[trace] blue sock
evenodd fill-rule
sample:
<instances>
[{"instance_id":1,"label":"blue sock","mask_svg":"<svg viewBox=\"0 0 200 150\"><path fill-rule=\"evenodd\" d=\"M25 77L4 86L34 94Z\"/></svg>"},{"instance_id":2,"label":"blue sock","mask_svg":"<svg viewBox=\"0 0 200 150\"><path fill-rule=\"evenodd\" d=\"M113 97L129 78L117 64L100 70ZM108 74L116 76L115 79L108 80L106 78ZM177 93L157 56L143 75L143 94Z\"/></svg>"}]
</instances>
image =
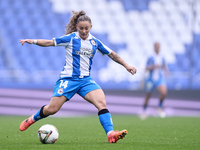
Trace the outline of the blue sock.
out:
<instances>
[{"instance_id":1,"label":"blue sock","mask_svg":"<svg viewBox=\"0 0 200 150\"><path fill-rule=\"evenodd\" d=\"M147 107L147 105L145 103L143 106L143 111L146 111Z\"/></svg>"},{"instance_id":2,"label":"blue sock","mask_svg":"<svg viewBox=\"0 0 200 150\"><path fill-rule=\"evenodd\" d=\"M162 106L163 100L160 100L158 107L161 108L162 108Z\"/></svg>"},{"instance_id":3,"label":"blue sock","mask_svg":"<svg viewBox=\"0 0 200 150\"><path fill-rule=\"evenodd\" d=\"M45 105L43 106L42 107L42 108L38 110L39 111L35 114L34 114L33 118L34 122L35 122L46 117L48 117L43 114L43 109Z\"/></svg>"},{"instance_id":4,"label":"blue sock","mask_svg":"<svg viewBox=\"0 0 200 150\"><path fill-rule=\"evenodd\" d=\"M113 125L111 115L107 109L101 109L103 110L99 111L99 114L98 112L100 122L104 129L106 133L106 135L109 131L113 131Z\"/></svg>"}]
</instances>

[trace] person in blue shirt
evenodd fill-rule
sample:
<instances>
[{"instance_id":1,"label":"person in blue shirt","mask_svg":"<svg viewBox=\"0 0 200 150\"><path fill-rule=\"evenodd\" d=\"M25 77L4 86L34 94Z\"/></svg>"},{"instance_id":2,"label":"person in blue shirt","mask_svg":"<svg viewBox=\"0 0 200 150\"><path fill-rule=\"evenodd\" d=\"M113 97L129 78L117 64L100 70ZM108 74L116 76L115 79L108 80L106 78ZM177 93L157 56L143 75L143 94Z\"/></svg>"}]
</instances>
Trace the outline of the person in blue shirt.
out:
<instances>
[{"instance_id":1,"label":"person in blue shirt","mask_svg":"<svg viewBox=\"0 0 200 150\"><path fill-rule=\"evenodd\" d=\"M159 103L157 111L158 111L158 115L162 118L164 118L166 115L162 108L163 106L163 102L167 94L167 88L165 78L165 74L168 74L168 70L166 64L166 62L164 58L160 53L160 44L157 42L155 42L154 45L154 54L149 57L147 61L146 70L145 87L146 94L144 103L143 107L143 111L140 117L142 118L140 119L145 119L147 116L146 111L148 104L148 102L154 90L157 89L160 94Z\"/></svg>"},{"instance_id":2,"label":"person in blue shirt","mask_svg":"<svg viewBox=\"0 0 200 150\"><path fill-rule=\"evenodd\" d=\"M38 39L23 39L19 41L23 46L24 43L33 44L46 47L51 46L65 46L66 55L65 64L59 78L54 87L53 94L49 104L42 106L40 110L21 123L19 129L24 132L28 127L37 121L46 117L54 114L59 111L63 104L71 99L73 95L77 93L87 101L91 103L97 108L98 112L99 120L105 131L107 135L109 143L116 143L119 139L123 139L127 133L127 130L117 131L113 131L113 125L111 115L106 106L105 96L103 91L99 85L90 77L90 73L92 62L94 56L97 51L104 55L108 55L112 60L124 66L127 71L133 75L137 71L134 67L129 65L117 54L102 43L101 41L90 34L90 31L92 27L91 19L87 16L85 12L83 11L78 12L72 11L73 15L70 19L69 23L66 27L66 35L58 38L53 38L52 40Z\"/></svg>"}]
</instances>

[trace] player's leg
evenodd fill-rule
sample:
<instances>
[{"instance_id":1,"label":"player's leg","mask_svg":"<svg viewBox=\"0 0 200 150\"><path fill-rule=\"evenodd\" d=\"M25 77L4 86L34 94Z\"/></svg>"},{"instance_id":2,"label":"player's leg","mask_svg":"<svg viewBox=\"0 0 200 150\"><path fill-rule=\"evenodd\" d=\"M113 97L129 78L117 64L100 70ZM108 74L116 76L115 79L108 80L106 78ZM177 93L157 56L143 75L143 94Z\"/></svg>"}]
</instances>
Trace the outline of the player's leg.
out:
<instances>
[{"instance_id":1,"label":"player's leg","mask_svg":"<svg viewBox=\"0 0 200 150\"><path fill-rule=\"evenodd\" d=\"M95 89L97 90L90 91L90 92L86 94L84 98L89 102L93 104L98 110L98 114L100 122L104 129L107 135L109 143L116 143L119 139L123 139L127 133L127 130L118 131L114 131L113 129L113 125L111 115L107 108L106 109L106 104L104 92L103 93L102 89Z\"/></svg>"},{"instance_id":2,"label":"player's leg","mask_svg":"<svg viewBox=\"0 0 200 150\"><path fill-rule=\"evenodd\" d=\"M159 88L157 88L160 94L158 108L158 113L160 117L164 118L166 115L164 111L163 110L163 102L167 94L167 88L165 84L162 84L157 87Z\"/></svg>"},{"instance_id":3,"label":"player's leg","mask_svg":"<svg viewBox=\"0 0 200 150\"><path fill-rule=\"evenodd\" d=\"M147 92L145 96L145 98L143 106L143 110L140 116L141 119L146 119L147 116L146 111L148 104L148 102L152 94L151 92Z\"/></svg>"},{"instance_id":4,"label":"player's leg","mask_svg":"<svg viewBox=\"0 0 200 150\"><path fill-rule=\"evenodd\" d=\"M98 89L91 91L85 95L84 99L93 104L98 110L98 114L100 122L102 125L106 133L106 135L109 131L113 131L113 125L111 115L106 107L106 104L104 92L103 93L102 89Z\"/></svg>"},{"instance_id":5,"label":"player's leg","mask_svg":"<svg viewBox=\"0 0 200 150\"><path fill-rule=\"evenodd\" d=\"M59 96L61 97L52 97L50 103L47 105L41 107L41 109L37 110L39 111L35 113L35 114L31 116L27 119L23 121L20 125L19 129L22 131L26 130L28 127L34 123L39 120L47 117L47 116L55 114L61 107L65 102L68 99L64 96Z\"/></svg>"},{"instance_id":6,"label":"player's leg","mask_svg":"<svg viewBox=\"0 0 200 150\"><path fill-rule=\"evenodd\" d=\"M159 107L162 107L163 102L167 94L167 88L165 84L161 84L163 85L158 86L158 90L160 94L159 100L160 99L159 103Z\"/></svg>"},{"instance_id":7,"label":"player's leg","mask_svg":"<svg viewBox=\"0 0 200 150\"><path fill-rule=\"evenodd\" d=\"M147 92L149 93L146 93L143 107L143 111L146 111L148 104L148 102L152 94L153 93Z\"/></svg>"},{"instance_id":8,"label":"player's leg","mask_svg":"<svg viewBox=\"0 0 200 150\"><path fill-rule=\"evenodd\" d=\"M62 106L67 100L68 99L64 96L59 96L61 97L52 97L51 101L50 101L49 105L46 105L43 110L44 117L45 116L47 116L52 115L58 112Z\"/></svg>"},{"instance_id":9,"label":"player's leg","mask_svg":"<svg viewBox=\"0 0 200 150\"><path fill-rule=\"evenodd\" d=\"M150 79L146 79L145 81L145 85L144 89L146 93L145 96L143 107L142 109L143 109L141 114L140 117L142 120L146 119L147 117L146 110L148 106L149 99L151 98L152 93L155 88L154 82Z\"/></svg>"}]
</instances>

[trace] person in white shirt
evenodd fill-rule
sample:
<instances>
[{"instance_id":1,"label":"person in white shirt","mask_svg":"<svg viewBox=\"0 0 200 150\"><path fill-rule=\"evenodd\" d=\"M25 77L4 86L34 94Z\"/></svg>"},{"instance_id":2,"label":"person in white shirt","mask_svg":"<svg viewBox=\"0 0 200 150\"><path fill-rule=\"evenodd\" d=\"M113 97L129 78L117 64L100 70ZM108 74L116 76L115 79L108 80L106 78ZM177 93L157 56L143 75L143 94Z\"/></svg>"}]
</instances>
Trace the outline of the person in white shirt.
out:
<instances>
[{"instance_id":1,"label":"person in white shirt","mask_svg":"<svg viewBox=\"0 0 200 150\"><path fill-rule=\"evenodd\" d=\"M164 58L160 53L160 44L157 42L155 42L154 45L154 54L149 57L148 58L146 66L146 72L147 74L145 80L145 90L146 94L144 103L143 107L143 111L140 117L142 118L140 119L145 119L147 116L146 111L148 104L148 102L154 90L157 89L160 94L158 108L158 115L163 118L167 115L165 113L163 110L163 102L167 94L167 88L165 78L165 74L168 74L168 71L165 59Z\"/></svg>"},{"instance_id":2,"label":"person in white shirt","mask_svg":"<svg viewBox=\"0 0 200 150\"><path fill-rule=\"evenodd\" d=\"M104 55L108 55L112 60L124 66L127 71L133 75L137 71L134 67L129 65L117 54L102 43L101 41L90 34L90 31L92 27L91 19L88 17L84 11L76 12L72 11L73 15L70 19L69 23L66 27L66 35L58 38L53 38L52 40L38 39L23 39L19 41L22 45L25 43L34 44L45 47L52 46L65 46L66 55L65 64L60 74L60 77L56 83L53 91L53 95L49 104L44 106L37 112L21 123L19 129L22 131L26 130L28 127L37 121L55 113L58 112L64 103L72 98L74 94L78 94L86 100L91 103L98 109L98 113L99 119L107 135L109 143L116 143L118 140L123 138L127 134L127 130L118 131L114 131L112 121L111 115L108 110L106 106L105 96L103 91L100 87L90 76L90 72L93 58L97 50Z\"/></svg>"}]
</instances>

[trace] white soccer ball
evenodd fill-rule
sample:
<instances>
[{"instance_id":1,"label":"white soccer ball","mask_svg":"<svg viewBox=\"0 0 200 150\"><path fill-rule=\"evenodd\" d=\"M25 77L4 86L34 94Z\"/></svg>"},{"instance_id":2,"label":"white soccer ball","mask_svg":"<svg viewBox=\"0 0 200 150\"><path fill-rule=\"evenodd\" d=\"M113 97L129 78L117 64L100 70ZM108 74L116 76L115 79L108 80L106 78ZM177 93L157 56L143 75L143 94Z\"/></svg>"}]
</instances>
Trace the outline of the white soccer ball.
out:
<instances>
[{"instance_id":1,"label":"white soccer ball","mask_svg":"<svg viewBox=\"0 0 200 150\"><path fill-rule=\"evenodd\" d=\"M59 136L59 133L56 127L50 124L46 124L41 127L40 128L38 131L38 137L41 143L46 144L52 144L56 142Z\"/></svg>"}]
</instances>

